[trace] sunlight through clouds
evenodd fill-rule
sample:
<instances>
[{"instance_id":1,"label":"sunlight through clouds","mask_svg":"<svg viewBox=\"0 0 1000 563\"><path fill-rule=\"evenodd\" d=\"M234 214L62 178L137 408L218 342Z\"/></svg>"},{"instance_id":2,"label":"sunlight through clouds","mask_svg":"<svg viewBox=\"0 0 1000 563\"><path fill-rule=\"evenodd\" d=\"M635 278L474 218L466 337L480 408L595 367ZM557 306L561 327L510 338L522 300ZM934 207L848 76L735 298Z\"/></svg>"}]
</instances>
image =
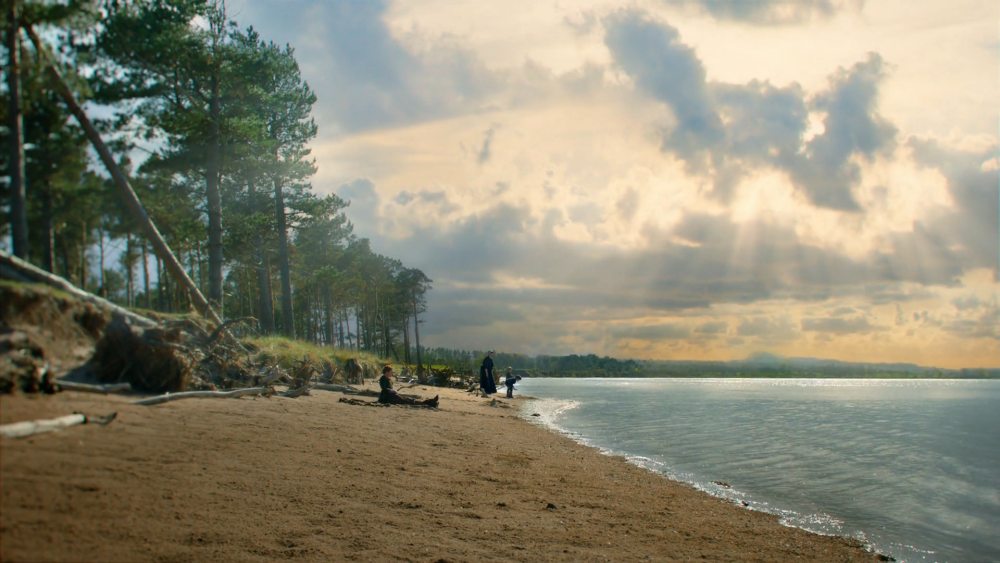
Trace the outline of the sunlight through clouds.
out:
<instances>
[{"instance_id":1,"label":"sunlight through clouds","mask_svg":"<svg viewBox=\"0 0 1000 563\"><path fill-rule=\"evenodd\" d=\"M592 353L638 358L735 359L761 352L868 361L910 361L947 367L1000 365L998 302L998 107L996 29L1000 8L979 2L813 1L720 2L704 0L450 2L445 0L357 2L309 0L294 14L276 0L254 0L241 6L242 20L293 45L318 99L320 138L313 147L318 166L317 187L352 201L347 216L375 248L413 264L434 280L423 337L429 345L549 354Z\"/></svg>"}]
</instances>

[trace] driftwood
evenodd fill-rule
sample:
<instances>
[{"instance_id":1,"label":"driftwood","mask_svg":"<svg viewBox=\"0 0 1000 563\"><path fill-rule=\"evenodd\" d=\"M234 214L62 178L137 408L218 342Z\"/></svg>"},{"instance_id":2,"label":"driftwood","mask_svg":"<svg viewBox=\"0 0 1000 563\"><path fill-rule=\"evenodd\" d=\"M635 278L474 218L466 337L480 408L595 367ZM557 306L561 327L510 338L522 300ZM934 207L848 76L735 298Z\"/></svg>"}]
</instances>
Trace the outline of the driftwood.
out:
<instances>
[{"instance_id":1,"label":"driftwood","mask_svg":"<svg viewBox=\"0 0 1000 563\"><path fill-rule=\"evenodd\" d=\"M130 384L126 382L120 383L99 385L82 383L78 382L61 380L56 380L56 384L63 390L104 394L129 392L132 388Z\"/></svg>"},{"instance_id":2,"label":"driftwood","mask_svg":"<svg viewBox=\"0 0 1000 563\"><path fill-rule=\"evenodd\" d=\"M89 417L81 413L76 413L53 419L46 419L8 424L0 426L0 436L15 438L22 438L37 434L54 431L80 424L95 423L101 425L106 425L116 418L117 412L105 416Z\"/></svg>"},{"instance_id":3,"label":"driftwood","mask_svg":"<svg viewBox=\"0 0 1000 563\"><path fill-rule=\"evenodd\" d=\"M273 389L269 387L254 387L225 391L194 391L174 393L168 393L135 401L132 404L149 406L186 398L234 398L251 395L260 395L269 396L274 393Z\"/></svg>"},{"instance_id":4,"label":"driftwood","mask_svg":"<svg viewBox=\"0 0 1000 563\"><path fill-rule=\"evenodd\" d=\"M376 401L364 401L364 400L342 397L338 402L359 406L384 407L399 407L410 408L433 409L437 409L437 406L420 403L412 404L388 403L383 403Z\"/></svg>"},{"instance_id":5,"label":"driftwood","mask_svg":"<svg viewBox=\"0 0 1000 563\"><path fill-rule=\"evenodd\" d=\"M278 396L288 398L294 398L305 395L309 395L309 393L311 386L309 385L304 385L297 388L287 390L278 394Z\"/></svg>"},{"instance_id":6,"label":"driftwood","mask_svg":"<svg viewBox=\"0 0 1000 563\"><path fill-rule=\"evenodd\" d=\"M80 300L94 305L99 308L126 318L131 323L143 327L152 327L157 324L152 320L132 312L122 307L93 294L80 289L63 278L45 271L21 259L0 250L0 277L17 281L39 283L46 285L67 293Z\"/></svg>"}]
</instances>

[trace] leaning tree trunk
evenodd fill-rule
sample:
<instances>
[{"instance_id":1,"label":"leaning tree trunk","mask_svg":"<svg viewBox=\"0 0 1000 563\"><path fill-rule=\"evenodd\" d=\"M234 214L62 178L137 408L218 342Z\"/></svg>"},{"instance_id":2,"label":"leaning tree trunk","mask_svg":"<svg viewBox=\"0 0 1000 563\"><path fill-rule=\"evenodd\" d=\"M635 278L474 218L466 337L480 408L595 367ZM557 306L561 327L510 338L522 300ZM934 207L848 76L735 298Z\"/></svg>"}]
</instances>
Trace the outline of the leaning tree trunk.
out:
<instances>
[{"instance_id":1,"label":"leaning tree trunk","mask_svg":"<svg viewBox=\"0 0 1000 563\"><path fill-rule=\"evenodd\" d=\"M128 180L115 161L112 154L62 78L46 48L29 23L23 25L39 54L45 61L45 65L56 89L85 132L111 176L134 220L143 230L157 255L163 260L169 272L184 286L197 310L203 315L217 324L223 324L221 319L185 271L152 221Z\"/></svg>"},{"instance_id":2,"label":"leaning tree trunk","mask_svg":"<svg viewBox=\"0 0 1000 563\"><path fill-rule=\"evenodd\" d=\"M6 17L8 25L6 31L6 44L9 59L6 72L8 85L8 127L10 131L9 161L10 189L10 218L13 255L23 259L28 259L28 230L25 185L25 164L23 138L23 120L21 103L19 71L20 67L20 35L16 0L6 0Z\"/></svg>"}]
</instances>

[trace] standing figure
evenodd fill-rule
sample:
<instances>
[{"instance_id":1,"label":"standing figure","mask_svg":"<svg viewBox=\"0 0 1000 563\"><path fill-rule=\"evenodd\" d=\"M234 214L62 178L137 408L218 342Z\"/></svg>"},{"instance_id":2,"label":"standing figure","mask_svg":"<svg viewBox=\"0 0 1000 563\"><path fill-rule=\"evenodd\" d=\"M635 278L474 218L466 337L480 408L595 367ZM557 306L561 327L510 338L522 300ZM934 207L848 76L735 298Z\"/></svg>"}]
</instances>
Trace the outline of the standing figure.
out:
<instances>
[{"instance_id":1,"label":"standing figure","mask_svg":"<svg viewBox=\"0 0 1000 563\"><path fill-rule=\"evenodd\" d=\"M513 398L513 394L514 386L517 381L521 380L521 376L515 376L512 371L512 367L509 366L506 370L506 373L504 383L507 388L507 398Z\"/></svg>"},{"instance_id":2,"label":"standing figure","mask_svg":"<svg viewBox=\"0 0 1000 563\"><path fill-rule=\"evenodd\" d=\"M494 351L490 350L487 354L482 363L480 369L480 387L483 392L487 396L497 392L496 385L493 374L494 365L493 360Z\"/></svg>"}]
</instances>

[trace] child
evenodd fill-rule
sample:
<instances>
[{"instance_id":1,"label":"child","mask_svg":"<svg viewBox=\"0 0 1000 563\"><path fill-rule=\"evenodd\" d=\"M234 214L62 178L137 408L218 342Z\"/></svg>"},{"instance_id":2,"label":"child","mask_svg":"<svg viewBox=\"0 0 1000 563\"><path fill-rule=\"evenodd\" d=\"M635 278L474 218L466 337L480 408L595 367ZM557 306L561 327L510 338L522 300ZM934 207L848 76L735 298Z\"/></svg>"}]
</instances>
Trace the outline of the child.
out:
<instances>
[{"instance_id":1,"label":"child","mask_svg":"<svg viewBox=\"0 0 1000 563\"><path fill-rule=\"evenodd\" d=\"M514 386L517 381L521 380L521 376L515 376L512 371L512 367L508 367L506 370L505 380L504 382L507 388L507 398L513 398L513 394Z\"/></svg>"}]
</instances>

